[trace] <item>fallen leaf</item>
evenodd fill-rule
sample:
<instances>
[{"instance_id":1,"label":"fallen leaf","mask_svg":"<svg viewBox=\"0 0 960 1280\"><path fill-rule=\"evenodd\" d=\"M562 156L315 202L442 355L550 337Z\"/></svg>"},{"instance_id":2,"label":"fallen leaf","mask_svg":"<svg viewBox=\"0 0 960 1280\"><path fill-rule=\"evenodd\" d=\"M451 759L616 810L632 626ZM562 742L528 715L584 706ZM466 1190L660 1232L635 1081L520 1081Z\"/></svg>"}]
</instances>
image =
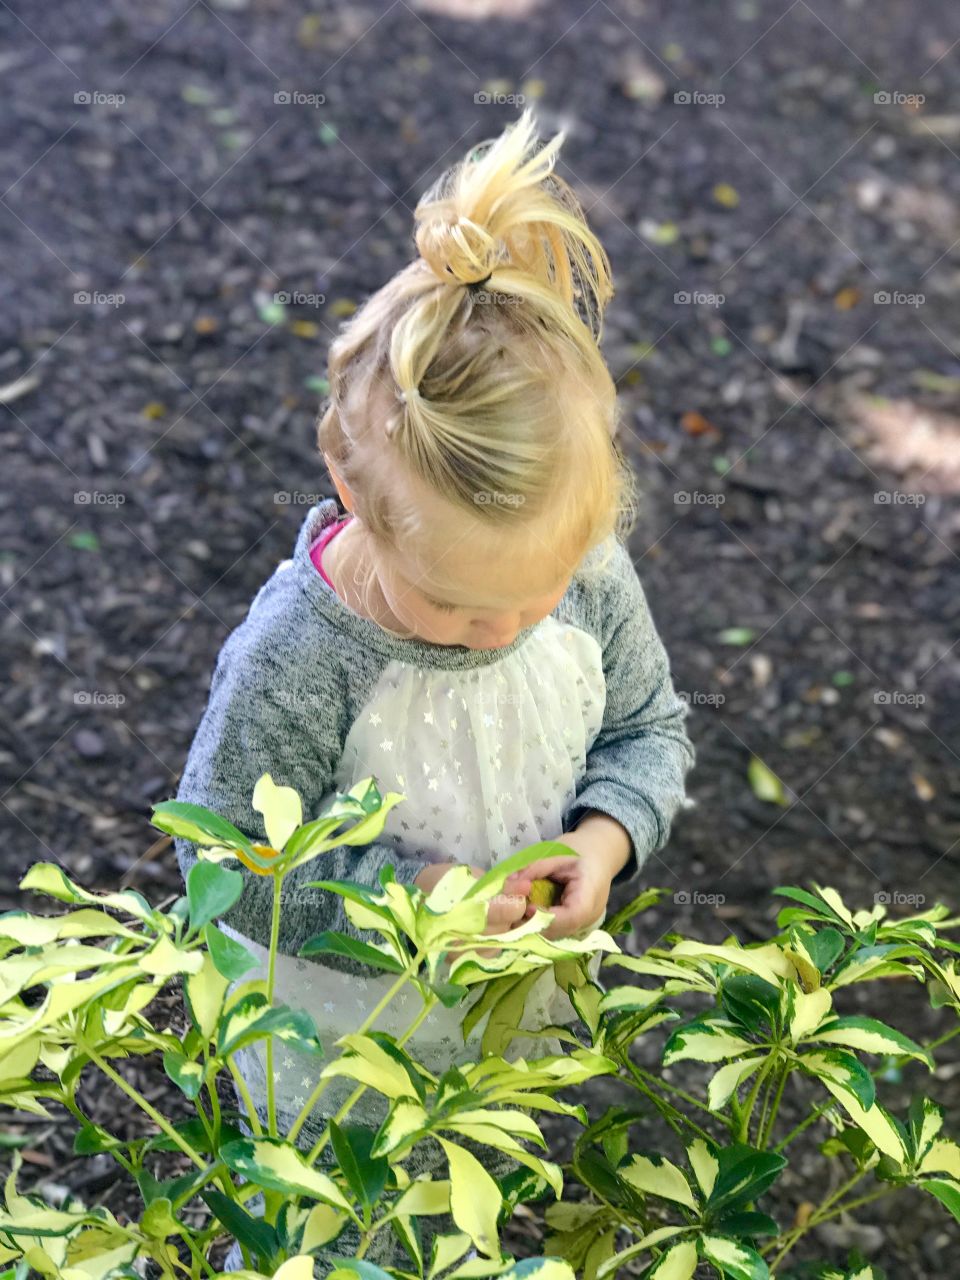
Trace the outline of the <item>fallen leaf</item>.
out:
<instances>
[{"instance_id":1,"label":"fallen leaf","mask_svg":"<svg viewBox=\"0 0 960 1280\"><path fill-rule=\"evenodd\" d=\"M697 411L690 411L683 414L681 420L681 427L689 435L694 437L707 436L716 438L720 436L720 430L705 417Z\"/></svg>"},{"instance_id":2,"label":"fallen leaf","mask_svg":"<svg viewBox=\"0 0 960 1280\"><path fill-rule=\"evenodd\" d=\"M763 801L783 806L788 803L783 784L777 775L757 756L752 756L749 763L747 773L748 780L756 797Z\"/></svg>"},{"instance_id":3,"label":"fallen leaf","mask_svg":"<svg viewBox=\"0 0 960 1280\"><path fill-rule=\"evenodd\" d=\"M853 286L848 286L838 291L834 298L834 304L837 309L842 310L850 310L860 301L862 296L860 290Z\"/></svg>"},{"instance_id":4,"label":"fallen leaf","mask_svg":"<svg viewBox=\"0 0 960 1280\"><path fill-rule=\"evenodd\" d=\"M924 802L929 802L934 799L936 794L935 789L928 779L923 775L918 772L912 772L911 779L915 791L919 799Z\"/></svg>"},{"instance_id":5,"label":"fallen leaf","mask_svg":"<svg viewBox=\"0 0 960 1280\"><path fill-rule=\"evenodd\" d=\"M733 627L722 630L717 637L720 643L738 646L744 646L750 643L756 636L755 630L748 627Z\"/></svg>"},{"instance_id":6,"label":"fallen leaf","mask_svg":"<svg viewBox=\"0 0 960 1280\"><path fill-rule=\"evenodd\" d=\"M347 298L338 298L333 301L328 309L330 315L337 318L351 316L357 309L357 303Z\"/></svg>"},{"instance_id":7,"label":"fallen leaf","mask_svg":"<svg viewBox=\"0 0 960 1280\"><path fill-rule=\"evenodd\" d=\"M712 194L715 202L726 208L734 208L738 206L740 202L739 194L733 186L727 183L721 183L714 186Z\"/></svg>"}]
</instances>

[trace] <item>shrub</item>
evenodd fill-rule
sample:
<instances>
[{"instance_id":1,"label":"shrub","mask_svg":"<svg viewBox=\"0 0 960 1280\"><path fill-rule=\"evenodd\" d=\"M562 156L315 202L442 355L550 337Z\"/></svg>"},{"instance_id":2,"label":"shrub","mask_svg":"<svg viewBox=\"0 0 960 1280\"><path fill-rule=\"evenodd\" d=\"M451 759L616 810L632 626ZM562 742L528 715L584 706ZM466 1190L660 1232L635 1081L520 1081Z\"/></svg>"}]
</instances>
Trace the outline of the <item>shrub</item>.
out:
<instances>
[{"instance_id":1,"label":"shrub","mask_svg":"<svg viewBox=\"0 0 960 1280\"><path fill-rule=\"evenodd\" d=\"M881 908L851 913L831 889L789 890L776 939L755 947L671 938L635 957L616 942L662 894L651 888L586 936L548 941L543 910L498 939L494 955L483 933L489 902L511 872L565 847L546 840L519 852L476 879L467 868L451 871L428 896L382 871L378 889L345 882L315 882L343 897L350 922L371 934L370 942L323 933L303 954L346 953L397 979L373 1012L343 1038L293 1124L279 1131L271 1061L278 1045L321 1057L316 1027L304 1011L273 1001L281 886L287 873L338 845L374 840L397 797L363 780L305 825L296 793L263 775L253 795L270 843L256 844L212 812L173 800L155 806L154 825L199 847L183 896L161 911L135 892L89 893L50 863L31 867L20 886L67 904L67 912L49 917L16 910L0 917L0 1103L9 1114L70 1112L78 1156L109 1155L139 1194L143 1209L133 1218L68 1197L57 1208L18 1188L20 1139L10 1133L13 1160L0 1217L0 1261L17 1280L31 1272L72 1280L141 1275L211 1276L218 1248L230 1235L240 1241L246 1274L302 1280L313 1274L313 1255L353 1223L362 1244L330 1274L378 1280L390 1275L363 1258L380 1231L396 1234L410 1260L395 1276L598 1278L628 1270L661 1280L689 1280L699 1268L736 1280L788 1275L792 1248L815 1226L860 1205L912 1186L960 1216L960 1149L941 1134L942 1112L923 1096L899 1119L877 1101L877 1078L891 1061L929 1064L957 1026L926 1047L879 1021L834 1009L849 986L898 980L926 985L935 1005L958 1011L960 974L943 907L893 923ZM833 1131L820 1150L850 1166L842 1186L802 1219L783 1229L758 1205L786 1167L786 1151L818 1122ZM530 984L549 965L581 1018L579 1026L542 1028L569 1047L569 1052L514 1062L505 1059ZM404 1045L436 1004L464 1007L464 1034L486 1016L479 1060L432 1076ZM273 879L273 942L266 981L245 978L257 959L216 924L243 892L244 877L228 861ZM517 1261L502 1250L501 1228L521 1202L547 1199L548 1256ZM81 1078L88 1072L136 1104L140 1127L131 1137L115 1133L85 1114ZM663 1064L709 1063L715 1069L702 1097L634 1061L635 1044L655 1032L664 1036ZM183 1108L165 1115L123 1072L124 1060L152 1058L177 1089ZM637 1091L637 1107L614 1106L592 1120L583 1102L558 1099L561 1089L586 1097L592 1079L617 1074ZM301 1146L304 1125L330 1081L338 1077L357 1082L352 1094L310 1149ZM547 1158L536 1112L564 1115L580 1127L569 1168ZM261 1123L234 1056L259 1042L267 1058L266 1121ZM390 1036L374 1026L386 1004L412 987L421 1005L404 1034ZM402 1162L429 1135L444 1151L446 1177L410 1177ZM382 1094L388 1112L373 1141L348 1115L366 1089ZM520 1168L500 1185L458 1138L508 1152ZM784 1133L780 1102L797 1080L819 1091L805 1117ZM165 1024L158 997L182 983L189 1026L182 1037ZM672 1160L635 1144L654 1114L677 1140ZM457 1231L435 1237L425 1258L420 1219L450 1212ZM804 1274L864 1280L879 1273L854 1260L848 1272L824 1267ZM590 959L641 980L605 989ZM236 1083L243 1115L221 1103L219 1078ZM248 1207L257 1191L266 1199L262 1215Z\"/></svg>"}]
</instances>

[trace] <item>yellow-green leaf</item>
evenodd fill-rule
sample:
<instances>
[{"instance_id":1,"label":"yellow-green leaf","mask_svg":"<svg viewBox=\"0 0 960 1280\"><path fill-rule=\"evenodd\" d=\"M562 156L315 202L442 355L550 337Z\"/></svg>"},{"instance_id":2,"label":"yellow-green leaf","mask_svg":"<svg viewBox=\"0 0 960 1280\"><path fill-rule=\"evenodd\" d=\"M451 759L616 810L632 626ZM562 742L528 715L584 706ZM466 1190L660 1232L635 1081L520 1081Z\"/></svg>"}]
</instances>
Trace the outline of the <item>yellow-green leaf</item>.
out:
<instances>
[{"instance_id":1,"label":"yellow-green leaf","mask_svg":"<svg viewBox=\"0 0 960 1280\"><path fill-rule=\"evenodd\" d=\"M788 801L782 781L758 756L752 756L748 765L747 775L752 789L757 798L763 801L783 806L787 805Z\"/></svg>"},{"instance_id":2,"label":"yellow-green leaf","mask_svg":"<svg viewBox=\"0 0 960 1280\"><path fill-rule=\"evenodd\" d=\"M691 1280L697 1268L698 1258L696 1245L691 1241L682 1241L666 1251L647 1274L650 1280Z\"/></svg>"},{"instance_id":3,"label":"yellow-green leaf","mask_svg":"<svg viewBox=\"0 0 960 1280\"><path fill-rule=\"evenodd\" d=\"M703 1139L697 1138L687 1148L687 1156L698 1185L704 1197L708 1198L712 1192L719 1169L719 1163L716 1157Z\"/></svg>"},{"instance_id":4,"label":"yellow-green leaf","mask_svg":"<svg viewBox=\"0 0 960 1280\"><path fill-rule=\"evenodd\" d=\"M736 1088L759 1068L766 1060L766 1055L739 1059L720 1068L713 1076L708 1087L708 1106L711 1111L719 1111L725 1106Z\"/></svg>"},{"instance_id":5,"label":"yellow-green leaf","mask_svg":"<svg viewBox=\"0 0 960 1280\"><path fill-rule=\"evenodd\" d=\"M258 780L254 788L251 807L262 814L268 841L272 848L282 851L293 832L302 824L302 806L299 794L294 788L276 785L269 773L264 773Z\"/></svg>"},{"instance_id":6,"label":"yellow-green leaf","mask_svg":"<svg viewBox=\"0 0 960 1280\"><path fill-rule=\"evenodd\" d=\"M642 1192L681 1204L691 1209L696 1209L696 1202L686 1178L679 1168L661 1156L634 1154L628 1164L618 1169L618 1175Z\"/></svg>"},{"instance_id":7,"label":"yellow-green leaf","mask_svg":"<svg viewBox=\"0 0 960 1280\"><path fill-rule=\"evenodd\" d=\"M830 992L822 987L809 992L804 992L798 987L791 988L792 1008L789 1027L791 1038L794 1044L817 1029L832 1008L832 998Z\"/></svg>"},{"instance_id":8,"label":"yellow-green leaf","mask_svg":"<svg viewBox=\"0 0 960 1280\"><path fill-rule=\"evenodd\" d=\"M451 1213L457 1226L469 1235L479 1253L491 1258L500 1258L497 1225L497 1218L502 1205L502 1197L499 1186L473 1155L462 1147L437 1135L436 1139L443 1148L448 1160L451 1189Z\"/></svg>"}]
</instances>

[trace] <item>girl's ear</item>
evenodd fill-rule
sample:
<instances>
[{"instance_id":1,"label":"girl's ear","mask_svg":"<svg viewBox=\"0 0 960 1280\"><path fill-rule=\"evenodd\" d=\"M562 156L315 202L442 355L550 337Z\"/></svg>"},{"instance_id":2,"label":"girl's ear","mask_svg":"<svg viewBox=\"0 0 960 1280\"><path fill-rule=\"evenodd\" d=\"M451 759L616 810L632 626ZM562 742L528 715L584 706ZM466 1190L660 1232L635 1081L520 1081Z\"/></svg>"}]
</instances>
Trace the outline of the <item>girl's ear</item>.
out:
<instances>
[{"instance_id":1,"label":"girl's ear","mask_svg":"<svg viewBox=\"0 0 960 1280\"><path fill-rule=\"evenodd\" d=\"M330 474L342 504L347 510L352 512L354 504L351 492L342 479L333 463L327 454L323 453L324 462Z\"/></svg>"}]
</instances>

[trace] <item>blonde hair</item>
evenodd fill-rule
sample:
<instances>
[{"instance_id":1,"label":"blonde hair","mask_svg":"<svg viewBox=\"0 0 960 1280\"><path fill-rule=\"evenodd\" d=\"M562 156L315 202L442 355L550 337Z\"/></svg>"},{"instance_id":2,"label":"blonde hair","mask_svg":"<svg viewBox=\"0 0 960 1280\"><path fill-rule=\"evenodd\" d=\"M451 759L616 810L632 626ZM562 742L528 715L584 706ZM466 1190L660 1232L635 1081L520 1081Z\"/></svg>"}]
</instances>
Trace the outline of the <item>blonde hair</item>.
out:
<instances>
[{"instance_id":1,"label":"blonde hair","mask_svg":"<svg viewBox=\"0 0 960 1280\"><path fill-rule=\"evenodd\" d=\"M341 328L328 353L330 393L317 423L317 443L353 496L355 517L372 547L397 551L401 542L430 524L430 514L403 494L403 477L468 521L511 547L522 534L536 538L567 564L614 535L624 539L637 519L637 489L634 475L618 444L616 389L599 349L603 311L613 294L609 261L569 184L552 172L564 132L539 149L534 116L529 108L497 138L482 142L431 186L415 206L417 258L375 292Z\"/></svg>"}]
</instances>

